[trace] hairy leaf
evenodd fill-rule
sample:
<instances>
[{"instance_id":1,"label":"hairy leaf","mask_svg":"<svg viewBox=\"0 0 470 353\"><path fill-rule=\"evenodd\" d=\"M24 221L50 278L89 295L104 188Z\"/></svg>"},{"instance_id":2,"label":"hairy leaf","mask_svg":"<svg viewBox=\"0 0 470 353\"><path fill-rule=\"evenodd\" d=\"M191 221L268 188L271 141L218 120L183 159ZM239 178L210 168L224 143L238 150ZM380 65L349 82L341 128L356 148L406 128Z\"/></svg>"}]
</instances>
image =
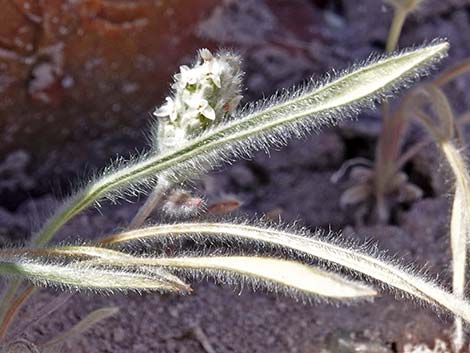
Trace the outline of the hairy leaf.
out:
<instances>
[{"instance_id":1,"label":"hairy leaf","mask_svg":"<svg viewBox=\"0 0 470 353\"><path fill-rule=\"evenodd\" d=\"M155 259L155 263L175 269L180 269L204 273L210 270L215 277L222 271L221 278L225 281L226 277L222 272L230 272L250 278L252 277L261 281L258 285L266 284L268 289L274 285L273 289L277 290L277 285L286 290L293 289L297 291L335 299L350 299L376 296L377 292L372 288L361 283L348 280L342 276L294 261L263 257L237 256L214 256L212 257L184 257Z\"/></svg>"},{"instance_id":2,"label":"hairy leaf","mask_svg":"<svg viewBox=\"0 0 470 353\"><path fill-rule=\"evenodd\" d=\"M103 262L93 265L86 261L65 261L57 260L51 256L41 260L34 256L29 257L24 255L20 256L0 259L0 273L16 276L27 279L38 285L46 285L65 286L66 288L99 290L106 291L121 290L125 291L132 290L136 291L145 290L178 291L186 291L190 288L178 278L165 271L152 268L148 269L144 266L132 266L122 261Z\"/></svg>"},{"instance_id":3,"label":"hairy leaf","mask_svg":"<svg viewBox=\"0 0 470 353\"><path fill-rule=\"evenodd\" d=\"M216 271L220 272L223 279L223 271L239 275L251 283L274 289L278 286L288 294L291 290L338 299L369 297L376 295L375 290L361 283L349 280L339 275L322 270L312 265L306 265L299 262L271 258L246 256L179 257L175 258L167 257L158 258L154 257L138 257L114 250L99 247L87 246L64 246L45 250L58 256L81 257L86 256L90 258L75 265L80 267L91 266L117 266L130 268L135 267L147 271L155 271L160 275L165 274L165 278L176 278L161 267L167 267L173 269L191 269L198 273L207 273L211 270L213 275L217 275ZM35 250L22 250L31 255ZM36 252L43 253L46 251L41 249Z\"/></svg>"},{"instance_id":4,"label":"hairy leaf","mask_svg":"<svg viewBox=\"0 0 470 353\"><path fill-rule=\"evenodd\" d=\"M235 114L237 118L227 121L188 141L180 149L164 154L153 152L143 156L137 160L110 167L102 175L69 199L46 224L36 237L35 244L41 246L47 243L59 228L72 217L104 196L112 196L113 192L121 192L131 189L135 193L141 191L140 186L150 186L161 177L177 180L190 178L214 168L224 162L251 155L254 151L284 144L290 137L300 137L327 124L337 123L346 117L354 116L361 109L373 106L374 102L389 95L418 77L428 72L428 68L445 56L449 45L445 41L416 49L406 51L387 57L383 57L360 64L345 72L338 78L320 83L313 82L284 96L276 96L266 101L254 104Z\"/></svg>"},{"instance_id":5,"label":"hairy leaf","mask_svg":"<svg viewBox=\"0 0 470 353\"><path fill-rule=\"evenodd\" d=\"M252 226L245 224L217 223L182 223L180 224L155 226L110 236L102 240L102 243L107 245L118 244L124 245L130 241L161 240L170 237L180 238L186 236L195 237L199 240L210 241L211 238L226 240L231 238L246 241L253 241L259 244L263 243L277 246L320 259L332 264L336 264L379 281L385 285L399 290L423 301L441 308L444 308L470 323L470 303L444 290L435 283L409 271L402 266L384 257L368 255L365 251L350 244L341 245L336 242L321 239L317 237L312 237L308 234L298 234L273 228Z\"/></svg>"}]
</instances>

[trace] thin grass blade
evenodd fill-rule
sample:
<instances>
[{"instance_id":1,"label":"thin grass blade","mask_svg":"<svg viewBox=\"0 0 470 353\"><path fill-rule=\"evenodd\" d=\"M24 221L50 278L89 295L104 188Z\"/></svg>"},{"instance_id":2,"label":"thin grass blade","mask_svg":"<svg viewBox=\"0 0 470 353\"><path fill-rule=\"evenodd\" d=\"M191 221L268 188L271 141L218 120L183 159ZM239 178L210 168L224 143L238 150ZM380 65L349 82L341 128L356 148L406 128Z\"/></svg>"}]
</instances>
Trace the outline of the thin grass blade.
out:
<instances>
[{"instance_id":1,"label":"thin grass blade","mask_svg":"<svg viewBox=\"0 0 470 353\"><path fill-rule=\"evenodd\" d=\"M102 308L95 310L87 315L86 317L81 320L68 330L62 333L53 339L41 345L42 348L48 348L61 345L62 344L69 339L82 334L93 327L98 323L110 317L115 315L119 312L119 308L115 307L108 307L106 308Z\"/></svg>"}]
</instances>

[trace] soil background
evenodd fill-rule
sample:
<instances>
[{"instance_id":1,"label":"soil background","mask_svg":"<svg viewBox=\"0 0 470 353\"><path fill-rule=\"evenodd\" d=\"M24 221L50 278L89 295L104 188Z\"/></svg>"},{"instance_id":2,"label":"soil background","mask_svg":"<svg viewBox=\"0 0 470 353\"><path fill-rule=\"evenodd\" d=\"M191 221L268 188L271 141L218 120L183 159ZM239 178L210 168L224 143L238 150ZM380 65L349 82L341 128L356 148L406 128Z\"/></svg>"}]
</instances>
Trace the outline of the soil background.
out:
<instances>
[{"instance_id":1,"label":"soil background","mask_svg":"<svg viewBox=\"0 0 470 353\"><path fill-rule=\"evenodd\" d=\"M231 48L243 55L246 74L244 102L258 99L331 70L345 68L354 61L366 59L371 52L382 53L392 15L391 8L376 0L294 0L100 1L0 1L0 137L0 226L2 244L22 245L62 197L115 156L145 149L151 108L162 102L177 66L191 61L197 47ZM209 282L193 283L194 291L190 296L139 294L105 296L83 293L75 294L59 311L20 334L32 342L44 342L100 306L119 306L120 313L66 344L62 352L156 352L163 353L204 352L314 353L319 352L402 352L405 342L434 344L435 337L447 341L452 322L449 316L384 292L373 302L345 305L307 304L288 298L242 288L218 286ZM259 153L250 161L239 161L198 181L208 189L209 200L231 194L242 200L241 215L280 215L285 223L297 221L311 229L344 230L344 236L360 240L373 239L379 247L421 267L447 287L449 283L448 223L452 186L446 167L434 146L421 151L405 167L410 179L425 192L420 201L395 207L390 225L354 225L354 209L339 208L340 194L348 187L347 183L332 184L330 178L347 159L358 157L372 159L381 119L377 112L363 112L357 120L328 129L267 155ZM399 47L422 43L438 37L451 41L450 55L439 68L444 68L470 56L470 0L427 0L405 25ZM96 238L126 225L142 203L144 197L129 204L105 205L99 210L93 209L76 217L62 230L56 241ZM469 79L462 78L446 89L457 115L470 109ZM13 328L32 315L35 310L59 295L55 290L42 289L28 302ZM407 145L423 136L417 126L407 135ZM155 213L153 221L162 221L163 214Z\"/></svg>"}]
</instances>

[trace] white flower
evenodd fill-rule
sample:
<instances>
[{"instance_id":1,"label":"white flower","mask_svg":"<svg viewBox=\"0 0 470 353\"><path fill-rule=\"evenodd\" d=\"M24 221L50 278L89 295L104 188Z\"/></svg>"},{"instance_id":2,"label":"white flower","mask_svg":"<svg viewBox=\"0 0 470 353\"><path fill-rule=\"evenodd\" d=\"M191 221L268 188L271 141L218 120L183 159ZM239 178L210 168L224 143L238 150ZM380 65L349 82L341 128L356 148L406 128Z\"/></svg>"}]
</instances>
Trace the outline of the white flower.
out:
<instances>
[{"instance_id":1,"label":"white flower","mask_svg":"<svg viewBox=\"0 0 470 353\"><path fill-rule=\"evenodd\" d=\"M166 97L166 102L160 107L155 109L153 113L154 116L159 117L169 117L171 121L175 121L176 120L178 116L179 109L180 103L179 105L177 100L176 102L170 97Z\"/></svg>"},{"instance_id":2,"label":"white flower","mask_svg":"<svg viewBox=\"0 0 470 353\"><path fill-rule=\"evenodd\" d=\"M208 72L206 74L209 79L213 82L216 87L221 88L221 76L225 69L226 71L225 65L219 61L211 61L207 63L207 70Z\"/></svg>"},{"instance_id":3,"label":"white flower","mask_svg":"<svg viewBox=\"0 0 470 353\"><path fill-rule=\"evenodd\" d=\"M192 66L181 65L179 72L174 77L174 82L172 86L173 93L171 97L166 98L166 102L153 112L154 116L164 118L159 121L158 141L159 151L169 151L178 144L200 133L218 119L222 119L234 111L241 98L241 79L240 62L237 56L225 52L214 55L207 49L203 49L199 51L198 61Z\"/></svg>"},{"instance_id":4,"label":"white flower","mask_svg":"<svg viewBox=\"0 0 470 353\"><path fill-rule=\"evenodd\" d=\"M180 66L180 73L175 75L175 79L177 82L181 82L182 89L188 85L194 85L198 83L201 79L203 75L203 71L201 66L197 66L193 68L189 68L189 67L185 65L181 65L183 66Z\"/></svg>"},{"instance_id":5,"label":"white flower","mask_svg":"<svg viewBox=\"0 0 470 353\"><path fill-rule=\"evenodd\" d=\"M215 120L216 116L215 110L212 108L207 100L196 94L194 94L189 96L185 102L189 108L186 112L190 118L195 118L201 115L210 120Z\"/></svg>"},{"instance_id":6,"label":"white flower","mask_svg":"<svg viewBox=\"0 0 470 353\"><path fill-rule=\"evenodd\" d=\"M207 79L210 79L217 88L221 88L221 77L224 72L230 70L228 66L223 60L219 59L215 59L211 52L207 49L202 49L200 52L200 56L204 61L202 65L202 70Z\"/></svg>"},{"instance_id":7,"label":"white flower","mask_svg":"<svg viewBox=\"0 0 470 353\"><path fill-rule=\"evenodd\" d=\"M213 54L206 48L204 48L200 50L199 53L200 56L205 62L213 60Z\"/></svg>"}]
</instances>

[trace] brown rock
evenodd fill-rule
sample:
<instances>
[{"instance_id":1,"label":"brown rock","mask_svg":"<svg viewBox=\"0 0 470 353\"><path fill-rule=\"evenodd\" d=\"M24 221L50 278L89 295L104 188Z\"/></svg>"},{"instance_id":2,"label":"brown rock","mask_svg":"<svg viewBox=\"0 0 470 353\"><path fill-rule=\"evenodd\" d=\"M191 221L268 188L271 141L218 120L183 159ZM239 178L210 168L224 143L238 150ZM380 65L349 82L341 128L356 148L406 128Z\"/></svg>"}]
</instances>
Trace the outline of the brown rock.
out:
<instances>
[{"instance_id":1,"label":"brown rock","mask_svg":"<svg viewBox=\"0 0 470 353\"><path fill-rule=\"evenodd\" d=\"M0 108L0 136L1 140L0 155L19 148L34 152L31 168L39 175L68 175L82 168L76 164L87 160L90 165L101 164L114 153L104 141L122 141L144 125L145 112L160 101L167 89L170 76L176 69L181 59L191 57L196 49L205 44L195 38L193 31L198 21L214 6L215 0L194 0L189 7L186 1L112 1L92 0L82 1L42 0L14 1L0 0ZM92 140L103 142L89 145Z\"/></svg>"}]
</instances>

